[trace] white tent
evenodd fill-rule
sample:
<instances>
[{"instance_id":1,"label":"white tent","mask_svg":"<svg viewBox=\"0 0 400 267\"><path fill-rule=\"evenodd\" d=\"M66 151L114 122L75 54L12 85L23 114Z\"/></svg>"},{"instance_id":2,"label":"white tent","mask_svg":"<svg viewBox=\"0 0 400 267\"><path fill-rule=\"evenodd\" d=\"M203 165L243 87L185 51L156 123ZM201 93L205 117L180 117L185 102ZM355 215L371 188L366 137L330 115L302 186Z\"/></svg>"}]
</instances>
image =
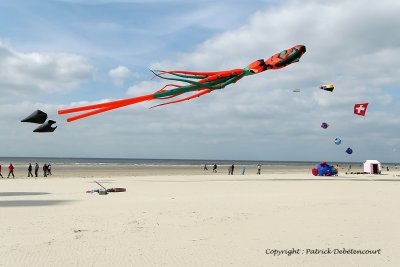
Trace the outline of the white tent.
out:
<instances>
[{"instance_id":1,"label":"white tent","mask_svg":"<svg viewBox=\"0 0 400 267\"><path fill-rule=\"evenodd\" d=\"M366 160L364 163L364 172L372 174L380 174L382 169L381 163L379 161L375 160Z\"/></svg>"}]
</instances>

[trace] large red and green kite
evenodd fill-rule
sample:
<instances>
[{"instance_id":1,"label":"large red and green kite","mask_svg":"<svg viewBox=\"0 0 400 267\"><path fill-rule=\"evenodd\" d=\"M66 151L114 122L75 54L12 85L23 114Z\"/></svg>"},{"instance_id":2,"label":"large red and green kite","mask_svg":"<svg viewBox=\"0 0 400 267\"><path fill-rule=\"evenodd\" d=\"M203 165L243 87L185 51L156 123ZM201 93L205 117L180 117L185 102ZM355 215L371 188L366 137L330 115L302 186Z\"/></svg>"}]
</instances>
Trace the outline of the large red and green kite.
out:
<instances>
[{"instance_id":1,"label":"large red and green kite","mask_svg":"<svg viewBox=\"0 0 400 267\"><path fill-rule=\"evenodd\" d=\"M283 51L272 56L266 60L256 60L244 69L236 69L212 72L196 72L179 70L165 71L157 70L151 71L158 77L175 82L182 82L187 85L180 85L172 83L166 85L155 93L136 97L108 102L60 110L59 109L58 114L66 114L85 111L89 111L69 118L66 121L71 122L83 118L108 111L145 101L160 99L170 99L189 92L195 92L195 94L177 100L166 102L153 106L154 107L181 102L195 98L223 88L230 84L234 83L244 77L259 73L266 70L279 69L287 66L298 61L306 51L306 47L302 45L298 45ZM174 88L168 90L167 87Z\"/></svg>"}]
</instances>

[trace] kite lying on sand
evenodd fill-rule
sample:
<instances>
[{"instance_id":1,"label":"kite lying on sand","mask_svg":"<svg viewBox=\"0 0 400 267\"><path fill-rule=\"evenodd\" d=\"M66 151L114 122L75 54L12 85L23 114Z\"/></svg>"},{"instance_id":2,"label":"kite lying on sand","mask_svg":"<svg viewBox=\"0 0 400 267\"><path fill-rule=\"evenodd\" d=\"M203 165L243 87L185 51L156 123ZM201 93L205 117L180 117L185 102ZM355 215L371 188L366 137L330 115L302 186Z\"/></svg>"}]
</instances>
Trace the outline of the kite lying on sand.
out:
<instances>
[{"instance_id":1,"label":"kite lying on sand","mask_svg":"<svg viewBox=\"0 0 400 267\"><path fill-rule=\"evenodd\" d=\"M167 71L156 70L152 71L157 77L175 82L183 82L187 85L180 85L171 83L166 85L155 93L136 97L109 102L67 109L59 110L57 114L66 114L91 110L91 111L68 118L67 121L70 122L83 118L104 112L130 105L146 101L157 99L167 99L175 97L188 92L197 92L190 96L177 100L159 104L152 107L176 103L192 99L214 91L215 90L222 89L228 85L236 82L242 78L248 76L272 69L280 69L298 61L306 51L306 47L302 45L298 45L283 51L272 56L266 60L256 60L247 67L243 69L236 69L213 72L196 72L179 70ZM167 87L172 87L174 89L166 90Z\"/></svg>"}]
</instances>

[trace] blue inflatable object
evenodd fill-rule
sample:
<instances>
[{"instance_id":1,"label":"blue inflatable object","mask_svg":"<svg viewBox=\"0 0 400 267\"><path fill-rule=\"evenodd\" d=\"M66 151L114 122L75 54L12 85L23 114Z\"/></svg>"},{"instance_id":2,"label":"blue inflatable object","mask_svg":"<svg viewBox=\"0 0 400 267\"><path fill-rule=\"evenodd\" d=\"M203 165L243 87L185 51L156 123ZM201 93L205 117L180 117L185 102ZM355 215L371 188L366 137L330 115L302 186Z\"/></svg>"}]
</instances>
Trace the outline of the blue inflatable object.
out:
<instances>
[{"instance_id":1,"label":"blue inflatable object","mask_svg":"<svg viewBox=\"0 0 400 267\"><path fill-rule=\"evenodd\" d=\"M340 145L342 141L340 140L342 139L336 138L335 137L335 141L334 141L336 145Z\"/></svg>"},{"instance_id":2,"label":"blue inflatable object","mask_svg":"<svg viewBox=\"0 0 400 267\"><path fill-rule=\"evenodd\" d=\"M347 148L346 153L348 154L352 154L353 152L354 151L350 148Z\"/></svg>"},{"instance_id":3,"label":"blue inflatable object","mask_svg":"<svg viewBox=\"0 0 400 267\"><path fill-rule=\"evenodd\" d=\"M325 162L322 162L317 166L318 176L332 176L337 174L337 172L333 165L329 165Z\"/></svg>"}]
</instances>

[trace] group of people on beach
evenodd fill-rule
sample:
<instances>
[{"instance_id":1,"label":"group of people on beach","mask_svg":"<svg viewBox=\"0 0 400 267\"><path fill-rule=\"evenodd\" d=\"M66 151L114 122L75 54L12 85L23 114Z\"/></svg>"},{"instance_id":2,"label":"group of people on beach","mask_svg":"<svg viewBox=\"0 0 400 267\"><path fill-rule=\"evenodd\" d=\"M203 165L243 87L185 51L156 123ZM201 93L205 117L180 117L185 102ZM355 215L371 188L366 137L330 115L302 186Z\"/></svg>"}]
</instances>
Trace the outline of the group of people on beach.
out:
<instances>
[{"instance_id":1,"label":"group of people on beach","mask_svg":"<svg viewBox=\"0 0 400 267\"><path fill-rule=\"evenodd\" d=\"M235 167L233 163L228 169L228 175L233 175ZM260 175L261 173L261 164L258 164L257 167L257 175ZM213 167L212 171L213 173L217 173L217 164L214 164ZM246 168L244 167L242 167L241 172L242 175L244 175ZM204 169L202 170L208 170L207 164L204 164Z\"/></svg>"},{"instance_id":2,"label":"group of people on beach","mask_svg":"<svg viewBox=\"0 0 400 267\"><path fill-rule=\"evenodd\" d=\"M49 162L48 164L44 164L42 170L43 168L43 176L46 177L49 175L52 175L51 170L51 165ZM8 168L9 172L7 178L10 178L10 174L13 178L15 178L14 171L15 168L13 164L11 162ZM34 177L33 172L32 174L33 168L33 167L31 163L29 163L28 168L28 177ZM38 163L35 163L34 171L35 175L35 177L38 177L39 169L40 168ZM2 171L2 167L0 163L0 177L3 178L4 178L1 172Z\"/></svg>"}]
</instances>

